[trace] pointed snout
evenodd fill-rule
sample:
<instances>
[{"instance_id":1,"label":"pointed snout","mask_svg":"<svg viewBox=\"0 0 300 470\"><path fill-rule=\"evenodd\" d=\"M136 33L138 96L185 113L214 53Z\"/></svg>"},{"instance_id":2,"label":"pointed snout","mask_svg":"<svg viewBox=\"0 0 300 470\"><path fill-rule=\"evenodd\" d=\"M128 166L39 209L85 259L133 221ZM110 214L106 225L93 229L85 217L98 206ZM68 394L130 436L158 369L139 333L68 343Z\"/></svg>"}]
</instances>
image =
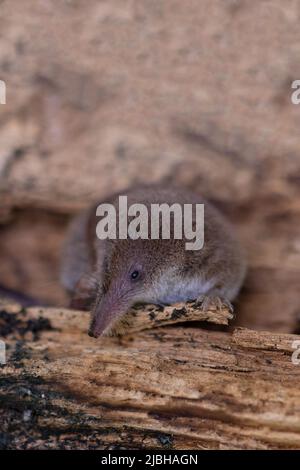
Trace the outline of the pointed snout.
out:
<instances>
[{"instance_id":1,"label":"pointed snout","mask_svg":"<svg viewBox=\"0 0 300 470\"><path fill-rule=\"evenodd\" d=\"M100 336L100 332L99 335L96 331L96 327L91 324L88 331L88 335L93 338L97 338Z\"/></svg>"},{"instance_id":2,"label":"pointed snout","mask_svg":"<svg viewBox=\"0 0 300 470\"><path fill-rule=\"evenodd\" d=\"M90 337L97 338L102 335L104 335L106 328L106 326L98 323L97 322L93 322L90 326L88 332L88 334Z\"/></svg>"},{"instance_id":3,"label":"pointed snout","mask_svg":"<svg viewBox=\"0 0 300 470\"><path fill-rule=\"evenodd\" d=\"M106 328L109 326L109 322L100 311L91 315L93 315L93 317L88 331L88 335L91 337L97 338L105 333Z\"/></svg>"},{"instance_id":4,"label":"pointed snout","mask_svg":"<svg viewBox=\"0 0 300 470\"><path fill-rule=\"evenodd\" d=\"M125 314L129 306L116 297L112 297L109 293L103 296L92 312L92 318L88 333L89 336L96 338L105 334L109 331L118 318Z\"/></svg>"}]
</instances>

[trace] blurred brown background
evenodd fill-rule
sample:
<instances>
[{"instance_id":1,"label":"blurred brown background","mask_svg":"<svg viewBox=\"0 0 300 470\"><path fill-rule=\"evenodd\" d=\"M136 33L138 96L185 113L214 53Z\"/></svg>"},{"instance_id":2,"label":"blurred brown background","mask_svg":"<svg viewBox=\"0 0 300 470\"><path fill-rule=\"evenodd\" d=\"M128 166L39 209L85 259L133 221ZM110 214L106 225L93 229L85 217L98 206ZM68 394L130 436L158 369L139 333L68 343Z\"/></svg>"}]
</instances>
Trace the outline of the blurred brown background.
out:
<instances>
[{"instance_id":1,"label":"blurred brown background","mask_svg":"<svg viewBox=\"0 0 300 470\"><path fill-rule=\"evenodd\" d=\"M249 274L237 307L237 323L254 328L291 332L300 331L300 199L300 107L291 103L291 82L300 78L300 1L239 0L173 0L165 1L143 0L50 0L4 1L0 3L0 78L7 84L7 104L0 107L0 284L34 296L42 302L64 305L66 298L58 282L58 263L60 246L69 217L94 198L139 182L163 181L184 184L206 195L222 208L235 223L249 255Z\"/></svg>"}]
</instances>

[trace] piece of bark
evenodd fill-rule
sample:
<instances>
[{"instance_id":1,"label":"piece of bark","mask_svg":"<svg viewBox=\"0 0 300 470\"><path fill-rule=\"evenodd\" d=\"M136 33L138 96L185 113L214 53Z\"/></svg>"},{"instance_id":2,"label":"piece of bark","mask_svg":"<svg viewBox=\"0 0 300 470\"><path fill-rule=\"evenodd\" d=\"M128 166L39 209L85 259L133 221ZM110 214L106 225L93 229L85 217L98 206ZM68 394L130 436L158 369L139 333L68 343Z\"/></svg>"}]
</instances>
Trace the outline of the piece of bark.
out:
<instances>
[{"instance_id":1,"label":"piece of bark","mask_svg":"<svg viewBox=\"0 0 300 470\"><path fill-rule=\"evenodd\" d=\"M299 338L295 335L273 334L242 329L236 329L234 333L211 331L182 326L157 328L121 337L105 337L95 340L86 334L88 315L68 310L48 309L28 309L19 315L24 327L9 332L4 339L9 347L7 365L1 368L0 409L1 429L6 448L77 448L118 449L122 448L221 449L277 449L300 448L300 366L292 363L293 342ZM35 322L41 317L49 322ZM17 306L12 306L12 310L17 312Z\"/></svg>"},{"instance_id":2,"label":"piece of bark","mask_svg":"<svg viewBox=\"0 0 300 470\"><path fill-rule=\"evenodd\" d=\"M108 335L119 335L141 331L147 329L179 323L186 322L205 321L221 325L228 325L228 321L233 319L233 315L224 304L221 309L213 307L206 311L202 310L201 305L195 301L192 302L180 303L162 307L154 305L146 305L133 308L113 326Z\"/></svg>"},{"instance_id":3,"label":"piece of bark","mask_svg":"<svg viewBox=\"0 0 300 470\"><path fill-rule=\"evenodd\" d=\"M184 303L179 303L164 307L150 304L137 306L133 308L123 317L111 327L105 336L121 336L125 334L130 334L147 329L173 324L185 322L205 321L216 324L223 325L228 325L228 321L232 319L233 315L225 305L220 309L213 307L205 311L201 309L201 305L195 301ZM30 307L25 310L30 318L34 319L51 317L54 328L61 328L68 321L70 329L79 328L87 331L90 318L90 314L88 312L72 310L63 310L63 316L60 314L62 310L56 308ZM18 303L7 304L8 301L1 300L7 311L16 314L21 311L21 307Z\"/></svg>"}]
</instances>

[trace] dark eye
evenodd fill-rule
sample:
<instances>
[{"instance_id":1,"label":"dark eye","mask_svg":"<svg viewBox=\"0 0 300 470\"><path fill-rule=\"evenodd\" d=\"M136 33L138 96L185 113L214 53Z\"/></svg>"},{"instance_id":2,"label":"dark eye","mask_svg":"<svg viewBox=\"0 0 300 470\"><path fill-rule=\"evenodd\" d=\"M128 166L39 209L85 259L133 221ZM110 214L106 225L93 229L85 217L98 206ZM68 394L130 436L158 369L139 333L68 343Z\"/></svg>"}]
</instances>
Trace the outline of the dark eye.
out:
<instances>
[{"instance_id":1,"label":"dark eye","mask_svg":"<svg viewBox=\"0 0 300 470\"><path fill-rule=\"evenodd\" d=\"M131 277L132 280L136 280L139 276L140 275L139 271L136 270L132 272L130 277Z\"/></svg>"}]
</instances>

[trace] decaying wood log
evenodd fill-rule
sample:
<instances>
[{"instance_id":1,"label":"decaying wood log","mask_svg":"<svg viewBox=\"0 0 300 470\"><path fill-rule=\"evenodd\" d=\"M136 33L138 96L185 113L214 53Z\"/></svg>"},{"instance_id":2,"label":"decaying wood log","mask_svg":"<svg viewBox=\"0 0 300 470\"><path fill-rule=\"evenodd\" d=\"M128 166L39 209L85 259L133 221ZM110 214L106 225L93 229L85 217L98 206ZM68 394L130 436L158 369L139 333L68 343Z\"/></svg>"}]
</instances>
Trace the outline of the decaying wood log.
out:
<instances>
[{"instance_id":1,"label":"decaying wood log","mask_svg":"<svg viewBox=\"0 0 300 470\"><path fill-rule=\"evenodd\" d=\"M119 337L107 337L94 340L86 334L88 315L81 312L53 309L28 309L20 313L17 305L3 305L0 318L1 333L7 344L7 364L1 368L0 406L1 434L0 444L6 448L168 448L177 449L300 448L300 366L294 365L291 360L295 335L273 334L242 329L231 332L212 331L184 326L157 328Z\"/></svg>"}]
</instances>

